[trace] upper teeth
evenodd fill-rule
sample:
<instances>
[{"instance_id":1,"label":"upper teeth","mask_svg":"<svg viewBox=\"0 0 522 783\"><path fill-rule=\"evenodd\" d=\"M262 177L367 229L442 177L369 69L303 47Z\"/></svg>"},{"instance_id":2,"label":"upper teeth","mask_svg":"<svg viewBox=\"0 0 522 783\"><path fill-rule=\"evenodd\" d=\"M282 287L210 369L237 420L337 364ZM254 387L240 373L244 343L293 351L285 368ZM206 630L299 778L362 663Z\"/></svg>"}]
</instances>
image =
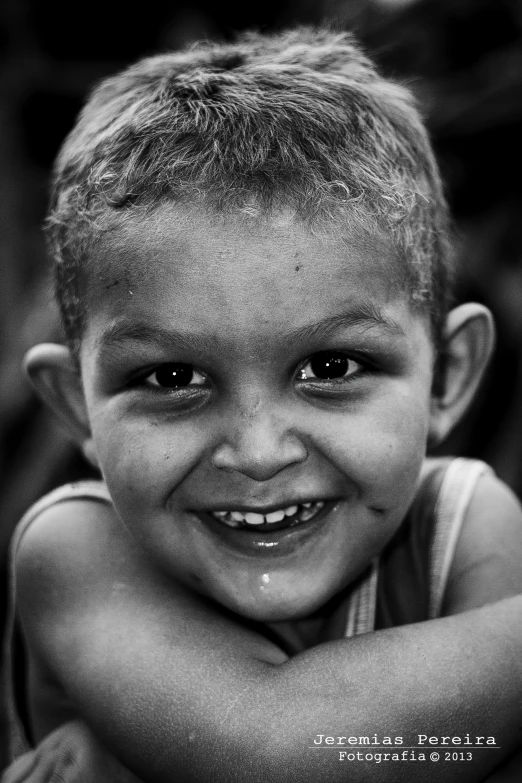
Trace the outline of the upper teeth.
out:
<instances>
[{"instance_id":1,"label":"upper teeth","mask_svg":"<svg viewBox=\"0 0 522 783\"><path fill-rule=\"evenodd\" d=\"M299 510L299 521L306 521L314 516L324 505L323 501L308 502L297 505L297 504L265 514L254 512L226 511L216 511L210 512L214 517L230 526L235 527L250 525L270 524L282 521L285 517L293 517Z\"/></svg>"}]
</instances>

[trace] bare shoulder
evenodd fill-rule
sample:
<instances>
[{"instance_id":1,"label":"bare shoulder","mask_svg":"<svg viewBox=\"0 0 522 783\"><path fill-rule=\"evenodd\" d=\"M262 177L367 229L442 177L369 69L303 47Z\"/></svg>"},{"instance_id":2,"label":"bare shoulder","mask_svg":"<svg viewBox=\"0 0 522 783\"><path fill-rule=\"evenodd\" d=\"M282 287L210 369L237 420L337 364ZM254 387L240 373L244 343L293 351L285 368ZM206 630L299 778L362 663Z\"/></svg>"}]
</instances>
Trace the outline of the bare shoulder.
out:
<instances>
[{"instance_id":1,"label":"bare shoulder","mask_svg":"<svg viewBox=\"0 0 522 783\"><path fill-rule=\"evenodd\" d=\"M116 516L110 504L93 500L73 499L58 503L42 511L23 532L19 541L15 557L15 569L17 588L17 600L22 610L27 602L45 609L49 603L60 602L61 609L66 608L67 600L76 600L83 592L87 581L93 587L97 584L103 585L104 577L114 570L115 566L129 565L137 556L136 548Z\"/></svg>"},{"instance_id":2,"label":"bare shoulder","mask_svg":"<svg viewBox=\"0 0 522 783\"><path fill-rule=\"evenodd\" d=\"M138 595L143 579L153 580L154 572L140 548L126 531L110 504L92 500L75 499L61 502L41 512L22 533L15 555L16 611L23 628L30 655L62 682L73 664L77 650L91 636L102 636L101 627L111 624L118 614L118 593L125 592L130 603L134 592Z\"/></svg>"},{"instance_id":3,"label":"bare shoulder","mask_svg":"<svg viewBox=\"0 0 522 783\"><path fill-rule=\"evenodd\" d=\"M522 508L520 502L508 486L493 474L487 472L479 480L466 513L449 578L444 614L449 614L484 605L522 592L522 570L520 566L522 559Z\"/></svg>"}]
</instances>

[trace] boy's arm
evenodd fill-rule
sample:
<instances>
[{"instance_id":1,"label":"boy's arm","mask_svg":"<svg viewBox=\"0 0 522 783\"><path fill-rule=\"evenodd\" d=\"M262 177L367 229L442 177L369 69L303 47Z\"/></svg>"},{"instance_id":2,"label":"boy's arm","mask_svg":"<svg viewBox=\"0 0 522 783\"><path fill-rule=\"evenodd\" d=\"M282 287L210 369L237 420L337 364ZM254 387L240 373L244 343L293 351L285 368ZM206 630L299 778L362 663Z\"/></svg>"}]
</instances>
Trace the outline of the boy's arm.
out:
<instances>
[{"instance_id":1,"label":"boy's arm","mask_svg":"<svg viewBox=\"0 0 522 783\"><path fill-rule=\"evenodd\" d=\"M453 617L321 645L288 659L277 646L220 613L216 607L157 573L122 530L108 507L70 503L53 510L33 525L22 542L18 566L21 615L33 647L54 672L91 726L116 755L144 780L288 781L383 780L462 780L482 780L520 741L520 693L522 689L522 598L514 598ZM500 749L471 748L473 761L462 764L424 762L373 764L340 761L340 752L353 750L346 739L338 748L326 744L323 737L352 737L403 738L402 746L379 748L379 752L402 752L404 746L418 744L418 735L450 737L494 737ZM459 551L452 583L456 598L449 598L447 610L465 609L465 554ZM503 569L495 560L484 564L483 575L489 573L504 596L522 589L512 573L501 588ZM508 513L509 552L522 551L518 525ZM471 555L472 584L479 580L479 558ZM499 537L507 533L496 509L495 520ZM427 759L433 748L426 740L424 747Z\"/></svg>"},{"instance_id":2,"label":"boy's arm","mask_svg":"<svg viewBox=\"0 0 522 783\"><path fill-rule=\"evenodd\" d=\"M521 591L522 569L521 547L522 543L522 518L519 501L507 487L491 475L486 475L480 481L473 496L457 546L444 601L443 612L449 615L484 605ZM522 736L518 743L520 749L485 778L485 783L511 783L522 779ZM522 717L522 699L518 714Z\"/></svg>"},{"instance_id":3,"label":"boy's arm","mask_svg":"<svg viewBox=\"0 0 522 783\"><path fill-rule=\"evenodd\" d=\"M1 777L1 783L143 783L133 773L118 762L116 758L102 746L84 722L75 720L63 724L44 738L36 748L25 753L4 770Z\"/></svg>"},{"instance_id":4,"label":"boy's arm","mask_svg":"<svg viewBox=\"0 0 522 783\"><path fill-rule=\"evenodd\" d=\"M457 544L443 604L443 614L451 615L514 595L522 592L522 515L520 503L512 491L492 474L486 474L481 477L473 494Z\"/></svg>"}]
</instances>

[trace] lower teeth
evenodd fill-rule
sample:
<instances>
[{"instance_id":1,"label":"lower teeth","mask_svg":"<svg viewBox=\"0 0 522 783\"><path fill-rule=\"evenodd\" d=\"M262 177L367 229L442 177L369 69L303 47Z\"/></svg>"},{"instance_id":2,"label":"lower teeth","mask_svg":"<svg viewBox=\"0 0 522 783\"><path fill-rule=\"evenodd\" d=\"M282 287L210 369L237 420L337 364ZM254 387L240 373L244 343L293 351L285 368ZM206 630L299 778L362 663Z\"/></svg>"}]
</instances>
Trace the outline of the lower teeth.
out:
<instances>
[{"instance_id":1,"label":"lower teeth","mask_svg":"<svg viewBox=\"0 0 522 783\"><path fill-rule=\"evenodd\" d=\"M321 504L319 508L315 507L315 508L306 509L301 513L300 517L300 521L304 522L307 521L317 514L320 509L325 504Z\"/></svg>"}]
</instances>

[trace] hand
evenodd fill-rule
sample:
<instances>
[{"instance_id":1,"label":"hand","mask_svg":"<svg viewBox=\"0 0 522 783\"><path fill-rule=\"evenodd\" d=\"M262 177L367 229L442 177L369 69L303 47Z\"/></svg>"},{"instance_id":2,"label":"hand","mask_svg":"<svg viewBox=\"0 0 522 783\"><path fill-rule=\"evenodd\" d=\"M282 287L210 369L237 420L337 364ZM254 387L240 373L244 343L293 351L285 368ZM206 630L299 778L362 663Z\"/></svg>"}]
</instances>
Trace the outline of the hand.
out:
<instances>
[{"instance_id":1,"label":"hand","mask_svg":"<svg viewBox=\"0 0 522 783\"><path fill-rule=\"evenodd\" d=\"M104 748L85 724L76 719L61 726L49 735L34 749L20 757L4 771L0 783L142 783L139 779Z\"/></svg>"}]
</instances>

